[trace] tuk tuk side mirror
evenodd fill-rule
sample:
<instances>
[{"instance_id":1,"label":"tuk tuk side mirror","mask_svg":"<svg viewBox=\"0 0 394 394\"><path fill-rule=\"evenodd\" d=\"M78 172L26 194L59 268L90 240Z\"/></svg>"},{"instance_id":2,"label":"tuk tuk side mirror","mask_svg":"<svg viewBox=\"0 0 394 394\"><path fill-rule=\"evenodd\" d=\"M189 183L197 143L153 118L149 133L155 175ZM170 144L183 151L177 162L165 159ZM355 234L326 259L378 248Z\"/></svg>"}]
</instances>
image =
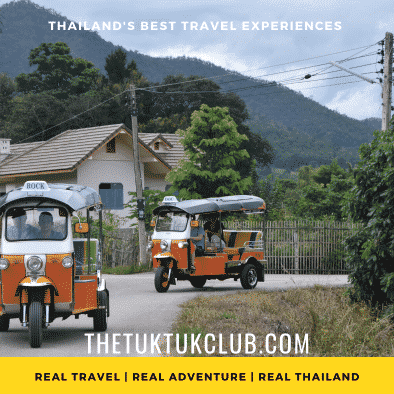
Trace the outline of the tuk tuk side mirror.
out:
<instances>
[{"instance_id":1,"label":"tuk tuk side mirror","mask_svg":"<svg viewBox=\"0 0 394 394\"><path fill-rule=\"evenodd\" d=\"M155 227L156 223L155 220L153 220L150 222L150 226L152 227Z\"/></svg>"},{"instance_id":2,"label":"tuk tuk side mirror","mask_svg":"<svg viewBox=\"0 0 394 394\"><path fill-rule=\"evenodd\" d=\"M88 233L89 229L89 224L87 223L75 223L74 229L76 233L80 233L83 234Z\"/></svg>"},{"instance_id":3,"label":"tuk tuk side mirror","mask_svg":"<svg viewBox=\"0 0 394 394\"><path fill-rule=\"evenodd\" d=\"M198 220L192 220L191 223L191 227L194 228L198 227L199 225L199 224Z\"/></svg>"}]
</instances>

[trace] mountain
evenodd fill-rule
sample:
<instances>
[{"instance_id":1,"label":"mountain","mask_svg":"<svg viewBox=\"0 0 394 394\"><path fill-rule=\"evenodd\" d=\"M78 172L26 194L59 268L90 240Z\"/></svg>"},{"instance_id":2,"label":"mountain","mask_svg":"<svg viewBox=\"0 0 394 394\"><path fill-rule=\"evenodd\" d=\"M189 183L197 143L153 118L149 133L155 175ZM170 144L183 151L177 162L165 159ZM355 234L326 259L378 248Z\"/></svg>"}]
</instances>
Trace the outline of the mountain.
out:
<instances>
[{"instance_id":1,"label":"mountain","mask_svg":"<svg viewBox=\"0 0 394 394\"><path fill-rule=\"evenodd\" d=\"M171 74L198 75L206 77L224 76L214 80L225 90L232 90L241 97L247 105L250 118L248 123L252 130L268 139L276 151L275 166L290 169L297 168L302 165L311 164L317 165L326 164L336 157L341 165L345 167L347 160L353 164L358 161L358 148L361 143L370 142L374 130L380 128L381 120L374 118L359 121L333 111L308 98L282 85L246 77L198 59L182 57L174 58L154 58L135 51L127 51L128 61L133 59L144 76L153 82L161 82L165 76ZM11 2L0 7L0 16L2 32L0 36L0 72L6 72L12 77L33 71L28 62L29 51L44 42L53 42L62 41L68 43L74 57L81 57L91 61L104 73L105 57L118 47L102 39L97 32L81 30L51 30L49 21L65 22L68 27L71 21L56 12L37 5L27 0Z\"/></svg>"}]
</instances>

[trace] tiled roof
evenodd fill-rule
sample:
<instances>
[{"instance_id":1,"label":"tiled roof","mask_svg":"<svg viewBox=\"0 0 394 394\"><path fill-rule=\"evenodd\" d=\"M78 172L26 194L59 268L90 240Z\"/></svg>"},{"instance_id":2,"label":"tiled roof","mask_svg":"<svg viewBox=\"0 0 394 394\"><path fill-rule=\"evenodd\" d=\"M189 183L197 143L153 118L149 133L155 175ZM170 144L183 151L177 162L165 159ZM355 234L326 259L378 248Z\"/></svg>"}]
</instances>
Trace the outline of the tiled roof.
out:
<instances>
[{"instance_id":1,"label":"tiled roof","mask_svg":"<svg viewBox=\"0 0 394 394\"><path fill-rule=\"evenodd\" d=\"M0 162L0 176L29 174L45 172L70 171L74 169L93 153L116 135L123 130L132 135L132 132L123 124L110 125L72 130L68 130L54 137L47 141L24 144L11 145L11 151L12 155L2 162ZM141 138L140 143L162 162L166 167L170 167L163 157L161 157L146 145Z\"/></svg>"},{"instance_id":2,"label":"tiled roof","mask_svg":"<svg viewBox=\"0 0 394 394\"><path fill-rule=\"evenodd\" d=\"M184 150L183 146L180 142L181 137L175 134L163 133L139 133L139 138L143 141L148 145L153 144L155 140L159 137L166 143L169 143L173 146L166 152L156 152L156 154L161 156L166 162L170 164L173 168L177 166L180 159L184 158Z\"/></svg>"}]
</instances>

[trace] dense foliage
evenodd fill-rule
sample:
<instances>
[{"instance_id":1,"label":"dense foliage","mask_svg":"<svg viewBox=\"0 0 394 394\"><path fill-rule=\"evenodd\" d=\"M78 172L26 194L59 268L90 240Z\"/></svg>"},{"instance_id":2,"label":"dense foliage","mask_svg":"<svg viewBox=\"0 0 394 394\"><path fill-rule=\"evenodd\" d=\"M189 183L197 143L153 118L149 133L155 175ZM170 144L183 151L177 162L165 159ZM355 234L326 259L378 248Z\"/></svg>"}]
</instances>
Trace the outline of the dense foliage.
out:
<instances>
[{"instance_id":1,"label":"dense foliage","mask_svg":"<svg viewBox=\"0 0 394 394\"><path fill-rule=\"evenodd\" d=\"M351 218L363 223L363 229L347 241L347 260L353 271L349 277L354 287L353 298L357 300L362 300L375 305L381 305L394 302L394 234L393 230L394 216L394 134L392 128L387 131L375 131L373 140L371 144L363 144L360 148L361 161L355 170L355 186L351 191L345 210L350 213Z\"/></svg>"},{"instance_id":2,"label":"dense foliage","mask_svg":"<svg viewBox=\"0 0 394 394\"><path fill-rule=\"evenodd\" d=\"M318 165L328 164L336 157L341 167L346 167L346 161L354 164L359 160L358 151L359 144L372 141L372 132L379 127L379 119L371 119L360 121L344 116L321 105L312 99L278 84L267 85L266 81L246 77L198 59L183 57L154 58L135 51L127 51L127 64L134 60L147 79L156 83L163 81L166 76L183 74L187 78L191 75L199 75L205 77L215 77L214 81L224 90L236 92L246 105L250 118L246 123L254 133L274 147L276 155L274 163L276 167L294 170L314 162ZM27 60L30 50L45 42L65 41L72 50L73 57L88 59L106 76L106 63L105 56L118 49L115 45L104 40L95 31L85 31L49 30L48 21L58 20L60 24L70 22L67 18L28 1L18 1L2 5L3 32L0 43L0 51L8 55L3 61L1 71L15 78L18 74L30 72ZM149 115L150 108L145 106L139 115L148 113L149 117L139 118L139 123L144 124L158 117L167 118L167 115ZM207 102L210 106L230 106L219 103L211 104ZM230 114L237 123L236 116L230 110ZM97 101L91 100L89 105L94 105ZM159 97L151 95L154 102ZM22 30L20 26L30 26ZM192 110L198 109L202 103ZM87 108L86 101L83 108Z\"/></svg>"},{"instance_id":3,"label":"dense foliage","mask_svg":"<svg viewBox=\"0 0 394 394\"><path fill-rule=\"evenodd\" d=\"M257 185L257 194L261 196L267 202L268 208L268 216L270 220L286 220L301 219L324 220L334 220L338 221L347 220L349 216L348 212L343 209L350 191L354 184L353 171L351 167L347 170L342 169L334 159L330 165L326 165L315 168L308 166L301 167L296 173L289 173L285 171L272 173L264 177Z\"/></svg>"},{"instance_id":4,"label":"dense foliage","mask_svg":"<svg viewBox=\"0 0 394 394\"><path fill-rule=\"evenodd\" d=\"M38 66L34 71L28 74L23 73L17 76L16 79L19 91L25 93L33 93L50 92L57 98L66 98L72 95L76 95L84 93L92 89L98 81L98 78L100 73L99 69L95 68L93 63L81 58L74 58L70 55L71 50L68 45L62 42L55 43L43 43L38 47L31 50L29 57L29 66Z\"/></svg>"},{"instance_id":5,"label":"dense foliage","mask_svg":"<svg viewBox=\"0 0 394 394\"><path fill-rule=\"evenodd\" d=\"M153 210L163 201L164 197L172 195L169 191L165 192L158 190L143 190L143 196L145 203L145 228L148 233L152 229L150 225L151 221L153 218ZM130 219L138 219L137 203L136 205L137 198L137 194L134 192L128 192L132 199L127 203L124 207L130 209L130 215L127 217ZM131 226L135 226L134 227L138 225L137 221Z\"/></svg>"},{"instance_id":6,"label":"dense foliage","mask_svg":"<svg viewBox=\"0 0 394 394\"><path fill-rule=\"evenodd\" d=\"M240 148L242 141L247 140L246 136L239 133L235 122L229 114L228 108L216 107L212 108L203 103L200 110L192 113L191 120L191 126L185 130L177 131L184 138L180 141L184 145L186 160L182 160L177 167L167 175L167 180L173 184L173 189L179 191L179 196L184 199L213 197L218 196L244 194L252 184L251 177L243 178L237 169L244 159L250 157L246 150Z\"/></svg>"}]
</instances>

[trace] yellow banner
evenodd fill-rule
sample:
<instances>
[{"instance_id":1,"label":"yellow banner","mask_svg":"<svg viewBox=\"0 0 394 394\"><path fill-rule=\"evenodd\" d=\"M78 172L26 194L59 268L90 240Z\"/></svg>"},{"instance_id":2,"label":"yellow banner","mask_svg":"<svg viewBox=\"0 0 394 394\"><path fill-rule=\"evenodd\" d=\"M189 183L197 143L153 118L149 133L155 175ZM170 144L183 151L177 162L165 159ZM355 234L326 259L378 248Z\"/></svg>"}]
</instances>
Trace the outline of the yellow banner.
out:
<instances>
[{"instance_id":1,"label":"yellow banner","mask_svg":"<svg viewBox=\"0 0 394 394\"><path fill-rule=\"evenodd\" d=\"M117 393L129 393L135 390L158 390L168 392L211 392L223 389L228 393L238 393L248 390L258 391L271 390L288 393L292 390L300 390L304 393L340 393L376 391L380 389L391 389L394 361L390 358L290 358L286 357L268 358L174 358L170 357L156 358L96 357L88 358L27 358L1 358L0 373L2 392L26 390L30 393L41 393L46 390L57 390L53 392L83 393L92 391L113 390Z\"/></svg>"}]
</instances>

